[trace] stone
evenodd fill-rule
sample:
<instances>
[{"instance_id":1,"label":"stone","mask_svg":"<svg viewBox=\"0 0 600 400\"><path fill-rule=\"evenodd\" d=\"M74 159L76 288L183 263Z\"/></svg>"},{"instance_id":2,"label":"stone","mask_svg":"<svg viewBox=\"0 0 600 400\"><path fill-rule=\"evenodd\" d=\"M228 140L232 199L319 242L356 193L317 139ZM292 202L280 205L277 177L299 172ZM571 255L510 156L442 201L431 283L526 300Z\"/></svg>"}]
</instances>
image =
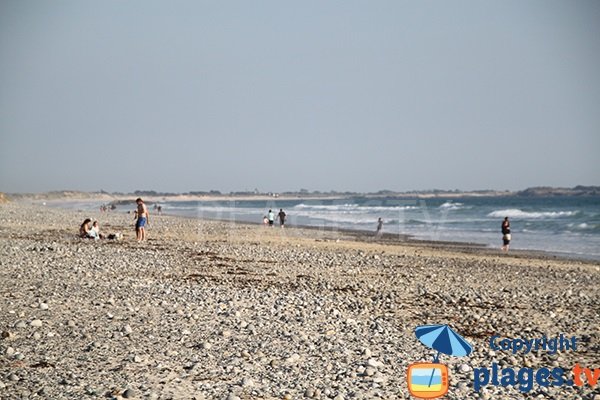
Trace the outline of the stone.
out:
<instances>
[{"instance_id":1,"label":"stone","mask_svg":"<svg viewBox=\"0 0 600 400\"><path fill-rule=\"evenodd\" d=\"M134 390L130 388L129 388L125 390L122 395L123 398L132 398L136 396L136 394Z\"/></svg>"},{"instance_id":2,"label":"stone","mask_svg":"<svg viewBox=\"0 0 600 400\"><path fill-rule=\"evenodd\" d=\"M467 373L471 371L471 366L465 363L460 365L459 369L461 373Z\"/></svg>"},{"instance_id":3,"label":"stone","mask_svg":"<svg viewBox=\"0 0 600 400\"><path fill-rule=\"evenodd\" d=\"M241 386L244 387L250 387L254 385L254 383L252 379L247 377L245 377L242 379Z\"/></svg>"},{"instance_id":4,"label":"stone","mask_svg":"<svg viewBox=\"0 0 600 400\"><path fill-rule=\"evenodd\" d=\"M38 319L36 319L30 322L30 326L35 327L41 327L42 325L42 321Z\"/></svg>"},{"instance_id":5,"label":"stone","mask_svg":"<svg viewBox=\"0 0 600 400\"><path fill-rule=\"evenodd\" d=\"M286 359L286 362L289 363L295 363L299 361L301 356L296 353L294 353Z\"/></svg>"},{"instance_id":6,"label":"stone","mask_svg":"<svg viewBox=\"0 0 600 400\"><path fill-rule=\"evenodd\" d=\"M15 334L13 332L7 331L2 331L0 336L1 336L2 339L13 339L15 338Z\"/></svg>"},{"instance_id":7,"label":"stone","mask_svg":"<svg viewBox=\"0 0 600 400\"><path fill-rule=\"evenodd\" d=\"M372 358L371 358L367 361L367 365L368 367L379 368L383 366L383 363Z\"/></svg>"}]
</instances>

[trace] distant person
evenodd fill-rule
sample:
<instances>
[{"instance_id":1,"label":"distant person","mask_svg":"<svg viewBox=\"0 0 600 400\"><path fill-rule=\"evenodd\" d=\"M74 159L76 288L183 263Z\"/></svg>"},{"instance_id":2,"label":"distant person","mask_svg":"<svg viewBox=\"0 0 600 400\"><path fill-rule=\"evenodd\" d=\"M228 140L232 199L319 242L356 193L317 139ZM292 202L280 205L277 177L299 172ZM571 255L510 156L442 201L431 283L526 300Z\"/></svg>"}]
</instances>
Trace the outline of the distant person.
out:
<instances>
[{"instance_id":1,"label":"distant person","mask_svg":"<svg viewBox=\"0 0 600 400\"><path fill-rule=\"evenodd\" d=\"M268 223L271 228L274 224L275 215L273 211L270 208L268 214Z\"/></svg>"},{"instance_id":2,"label":"distant person","mask_svg":"<svg viewBox=\"0 0 600 400\"><path fill-rule=\"evenodd\" d=\"M94 238L89 233L91 229L91 219L87 218L86 218L81 225L79 229L79 234L80 238Z\"/></svg>"},{"instance_id":3,"label":"distant person","mask_svg":"<svg viewBox=\"0 0 600 400\"><path fill-rule=\"evenodd\" d=\"M268 218L265 214L265 216L263 216L263 224L265 227L268 226L268 222L269 222Z\"/></svg>"},{"instance_id":4,"label":"distant person","mask_svg":"<svg viewBox=\"0 0 600 400\"><path fill-rule=\"evenodd\" d=\"M286 214L281 208L280 211L278 214L278 216L280 223L281 228L284 228L285 222Z\"/></svg>"},{"instance_id":5,"label":"distant person","mask_svg":"<svg viewBox=\"0 0 600 400\"><path fill-rule=\"evenodd\" d=\"M158 205L157 209L158 215L162 215L162 205Z\"/></svg>"},{"instance_id":6,"label":"distant person","mask_svg":"<svg viewBox=\"0 0 600 400\"><path fill-rule=\"evenodd\" d=\"M137 209L135 215L137 219L136 224L136 238L138 242L145 240L145 226L148 222L149 225L149 213L147 207L141 198L137 198L136 201L137 205Z\"/></svg>"},{"instance_id":7,"label":"distant person","mask_svg":"<svg viewBox=\"0 0 600 400\"><path fill-rule=\"evenodd\" d=\"M508 252L511 238L510 224L509 219L510 218L506 217L502 223L502 227L501 225L503 243L502 250Z\"/></svg>"},{"instance_id":8,"label":"distant person","mask_svg":"<svg viewBox=\"0 0 600 400\"><path fill-rule=\"evenodd\" d=\"M383 221L382 218L378 218L378 220L376 232L376 236L381 236L382 232L383 225Z\"/></svg>"}]
</instances>

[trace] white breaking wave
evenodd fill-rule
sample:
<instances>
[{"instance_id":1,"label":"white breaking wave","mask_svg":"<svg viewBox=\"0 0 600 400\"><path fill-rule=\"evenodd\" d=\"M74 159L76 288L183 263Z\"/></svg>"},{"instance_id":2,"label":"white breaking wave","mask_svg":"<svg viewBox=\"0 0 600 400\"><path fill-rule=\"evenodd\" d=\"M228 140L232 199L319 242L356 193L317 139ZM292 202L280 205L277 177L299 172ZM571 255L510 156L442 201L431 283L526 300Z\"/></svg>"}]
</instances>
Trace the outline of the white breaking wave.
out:
<instances>
[{"instance_id":1,"label":"white breaking wave","mask_svg":"<svg viewBox=\"0 0 600 400\"><path fill-rule=\"evenodd\" d=\"M453 210L451 211L458 210L464 208L464 204L459 202L453 203L455 202L448 201L450 202L446 202L439 206L440 209L445 210Z\"/></svg>"},{"instance_id":2,"label":"white breaking wave","mask_svg":"<svg viewBox=\"0 0 600 400\"><path fill-rule=\"evenodd\" d=\"M374 211L387 211L406 210L410 210L419 209L419 206L375 206L377 205L369 206L362 206L355 204L346 204L324 205L313 205L301 203L302 204L295 205L292 209L301 210L318 210L338 212L342 211L359 211L363 212Z\"/></svg>"},{"instance_id":3,"label":"white breaking wave","mask_svg":"<svg viewBox=\"0 0 600 400\"><path fill-rule=\"evenodd\" d=\"M555 218L568 217L576 215L578 211L555 211L535 212L531 212L523 211L519 209L507 209L503 210L497 210L492 212L488 214L488 217L501 218L507 217L514 218L528 219Z\"/></svg>"}]
</instances>

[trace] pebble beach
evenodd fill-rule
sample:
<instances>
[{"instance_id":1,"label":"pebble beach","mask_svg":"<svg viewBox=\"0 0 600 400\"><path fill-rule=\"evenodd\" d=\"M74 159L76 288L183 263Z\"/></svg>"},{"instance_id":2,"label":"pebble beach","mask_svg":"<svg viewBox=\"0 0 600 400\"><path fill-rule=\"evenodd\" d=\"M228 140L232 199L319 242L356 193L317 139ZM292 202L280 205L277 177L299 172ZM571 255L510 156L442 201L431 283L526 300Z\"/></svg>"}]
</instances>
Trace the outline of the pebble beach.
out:
<instances>
[{"instance_id":1,"label":"pebble beach","mask_svg":"<svg viewBox=\"0 0 600 400\"><path fill-rule=\"evenodd\" d=\"M447 399L600 399L600 386L533 386L527 393L514 386L487 385L475 392L473 370L496 363L504 368L600 367L600 262L563 259L541 254L505 253L492 249L463 248L405 240L375 240L372 236L291 227L285 229L151 214L147 242L136 243L132 214L75 211L14 202L0 206L0 399L92 399L96 398L183 399L411 399L407 386L407 368L411 363L431 361L435 353L417 340L414 327L427 324L448 324L474 346L469 357L440 356L440 361L448 366L450 375ZM490 338L550 338L562 335L577 338L577 351L516 353L491 349ZM121 233L121 240L89 240L77 238L78 227L86 216L99 221L104 234Z\"/></svg>"}]
</instances>

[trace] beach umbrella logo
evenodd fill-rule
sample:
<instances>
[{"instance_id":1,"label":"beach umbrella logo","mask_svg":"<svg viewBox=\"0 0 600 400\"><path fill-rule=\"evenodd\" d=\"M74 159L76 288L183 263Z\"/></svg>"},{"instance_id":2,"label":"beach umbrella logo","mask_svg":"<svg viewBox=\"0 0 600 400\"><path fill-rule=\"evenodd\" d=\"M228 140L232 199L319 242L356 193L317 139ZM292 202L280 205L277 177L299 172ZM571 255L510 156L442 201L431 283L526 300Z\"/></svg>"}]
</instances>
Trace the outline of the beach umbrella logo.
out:
<instances>
[{"instance_id":1,"label":"beach umbrella logo","mask_svg":"<svg viewBox=\"0 0 600 400\"><path fill-rule=\"evenodd\" d=\"M409 366L407 373L407 379L409 391L413 397L428 399L443 397L448 391L448 384L449 378L448 369L446 365L439 363L440 353L456 357L461 357L469 355L472 351L472 346L461 336L448 325L436 325L418 326L415 330L416 336L422 344L436 351L434 358L432 363L414 363Z\"/></svg>"}]
</instances>

